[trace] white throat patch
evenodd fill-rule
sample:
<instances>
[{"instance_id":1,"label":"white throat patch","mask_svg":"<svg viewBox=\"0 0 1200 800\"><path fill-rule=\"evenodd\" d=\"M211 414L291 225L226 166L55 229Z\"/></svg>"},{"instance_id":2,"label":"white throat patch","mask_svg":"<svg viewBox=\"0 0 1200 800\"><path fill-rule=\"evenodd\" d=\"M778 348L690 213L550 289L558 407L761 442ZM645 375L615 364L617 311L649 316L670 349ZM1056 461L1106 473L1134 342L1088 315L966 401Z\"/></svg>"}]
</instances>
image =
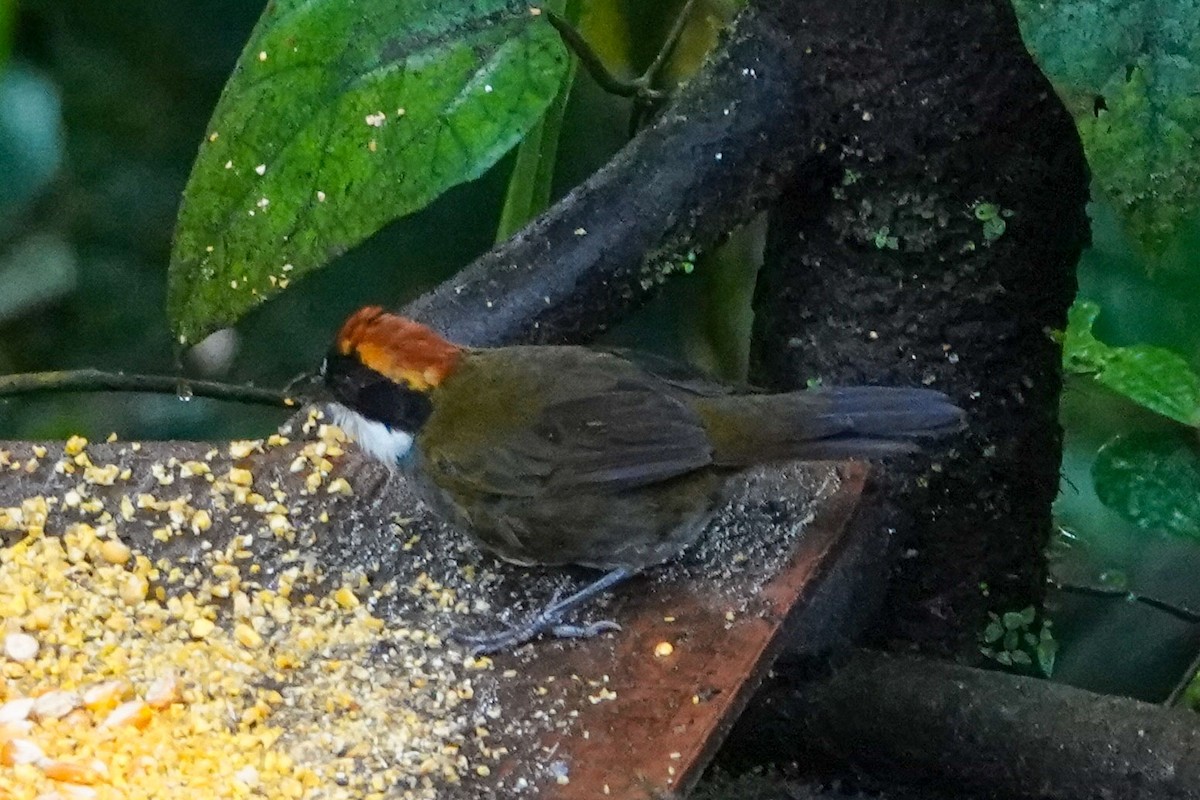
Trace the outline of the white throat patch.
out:
<instances>
[{"instance_id":1,"label":"white throat patch","mask_svg":"<svg viewBox=\"0 0 1200 800\"><path fill-rule=\"evenodd\" d=\"M371 420L352 410L339 404L331 404L329 408L336 423L348 434L355 439L363 450L391 468L396 468L412 448L414 437L405 431L390 428L381 422Z\"/></svg>"}]
</instances>

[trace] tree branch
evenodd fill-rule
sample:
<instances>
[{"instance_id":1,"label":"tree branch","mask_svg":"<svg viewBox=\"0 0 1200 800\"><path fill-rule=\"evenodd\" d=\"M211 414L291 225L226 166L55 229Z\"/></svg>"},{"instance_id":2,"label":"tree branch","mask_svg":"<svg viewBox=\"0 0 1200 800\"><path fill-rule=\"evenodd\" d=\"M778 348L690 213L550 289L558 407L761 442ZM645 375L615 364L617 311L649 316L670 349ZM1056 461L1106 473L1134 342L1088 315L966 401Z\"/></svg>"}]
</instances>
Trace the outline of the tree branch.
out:
<instances>
[{"instance_id":1,"label":"tree branch","mask_svg":"<svg viewBox=\"0 0 1200 800\"><path fill-rule=\"evenodd\" d=\"M1186 622L1194 624L1200 623L1200 613L1184 605L1173 603L1151 596L1117 588L1054 581L1053 585L1056 590L1065 593L1119 599L1128 602L1135 602L1150 607Z\"/></svg>"},{"instance_id":2,"label":"tree branch","mask_svg":"<svg viewBox=\"0 0 1200 800\"><path fill-rule=\"evenodd\" d=\"M508 241L476 260L451 280L409 305L404 311L467 344L579 341L595 334L657 291L664 264L688 250L708 248L775 198L812 147L797 78L803 71L803 49L791 42L787 15L763 10L776 4L761 0L739 16L725 46L679 94L657 121L634 138L608 165Z\"/></svg>"},{"instance_id":3,"label":"tree branch","mask_svg":"<svg viewBox=\"0 0 1200 800\"><path fill-rule=\"evenodd\" d=\"M813 764L814 758L860 769L888 779L955 787L957 791L985 796L1038 798L1042 800L1176 800L1200 798L1200 732L1194 715L1120 697L1103 696L1046 681L915 658L859 651L824 681L778 683L762 695L740 721L732 739L746 735L761 762Z\"/></svg>"},{"instance_id":4,"label":"tree branch","mask_svg":"<svg viewBox=\"0 0 1200 800\"><path fill-rule=\"evenodd\" d=\"M175 395L188 398L197 397L293 409L298 403L289 393L276 390L204 380L194 380L176 376L112 373L94 369L0 375L0 397L67 392L134 392Z\"/></svg>"},{"instance_id":5,"label":"tree branch","mask_svg":"<svg viewBox=\"0 0 1200 800\"><path fill-rule=\"evenodd\" d=\"M648 87L642 79L626 80L610 72L597 53L573 25L565 19L549 9L541 9L547 20L556 29L566 45L579 58L580 62L600 87L607 92L622 97L645 96L651 94L655 97L662 97L662 92L647 92Z\"/></svg>"}]
</instances>

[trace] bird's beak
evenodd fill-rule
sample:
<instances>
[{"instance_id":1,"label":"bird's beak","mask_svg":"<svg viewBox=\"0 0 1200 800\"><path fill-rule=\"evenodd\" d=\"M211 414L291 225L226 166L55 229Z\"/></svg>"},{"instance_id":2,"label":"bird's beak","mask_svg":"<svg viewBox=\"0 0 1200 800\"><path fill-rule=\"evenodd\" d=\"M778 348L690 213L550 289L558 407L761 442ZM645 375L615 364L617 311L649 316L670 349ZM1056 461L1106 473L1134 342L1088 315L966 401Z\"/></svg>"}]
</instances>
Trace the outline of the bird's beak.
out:
<instances>
[{"instance_id":1,"label":"bird's beak","mask_svg":"<svg viewBox=\"0 0 1200 800\"><path fill-rule=\"evenodd\" d=\"M284 388L285 393L307 403L322 403L332 401L333 397L325 383L324 376L326 364L323 360L320 371L301 373L291 380Z\"/></svg>"}]
</instances>

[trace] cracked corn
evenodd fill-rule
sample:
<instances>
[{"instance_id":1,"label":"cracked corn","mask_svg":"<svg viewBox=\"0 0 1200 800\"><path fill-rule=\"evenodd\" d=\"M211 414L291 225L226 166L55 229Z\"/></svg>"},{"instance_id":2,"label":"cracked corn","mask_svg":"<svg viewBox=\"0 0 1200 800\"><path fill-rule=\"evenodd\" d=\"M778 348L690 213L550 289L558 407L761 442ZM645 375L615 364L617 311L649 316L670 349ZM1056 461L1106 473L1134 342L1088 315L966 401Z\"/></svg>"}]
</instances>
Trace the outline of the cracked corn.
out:
<instances>
[{"instance_id":1,"label":"cracked corn","mask_svg":"<svg viewBox=\"0 0 1200 800\"><path fill-rule=\"evenodd\" d=\"M315 586L322 577L311 565L290 568L274 589L254 583L255 570L236 536L227 548L210 547L199 566L153 561L128 543L121 527L166 518L153 535L159 540L208 529L214 516L253 507L267 520L289 519L285 499L276 488L272 501L254 493L255 477L250 470L232 471L222 480L196 462L155 464L149 482L181 491L176 497L124 496L111 514L88 492L86 472L73 501L36 495L0 512L0 622L0 797L18 800L88 798L431 798L466 774L485 774L501 753L487 749L485 720L471 706L470 666L433 636L414 629L390 638L383 621L371 615L369 598L354 581L320 593L291 592L294 583ZM339 442L337 430L321 426L322 439L299 456L323 484ZM86 440L73 438L60 464L89 469ZM179 485L204 479L214 496L210 512ZM90 522L60 520L55 511L86 504ZM266 525L277 536L292 536L291 526ZM255 443L236 443L237 456L258 450ZM386 669L372 669L383 646ZM96 471L105 481L121 472ZM349 491L334 481L329 491Z\"/></svg>"}]
</instances>

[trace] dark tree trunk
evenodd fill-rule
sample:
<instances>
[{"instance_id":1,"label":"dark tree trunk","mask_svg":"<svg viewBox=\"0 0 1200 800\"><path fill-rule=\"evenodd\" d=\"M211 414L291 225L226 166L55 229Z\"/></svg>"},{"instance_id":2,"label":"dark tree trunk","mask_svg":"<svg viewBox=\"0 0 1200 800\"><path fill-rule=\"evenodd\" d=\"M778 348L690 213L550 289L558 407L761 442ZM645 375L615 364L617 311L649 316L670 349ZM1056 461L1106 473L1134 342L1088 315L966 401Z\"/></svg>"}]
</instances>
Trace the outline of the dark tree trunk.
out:
<instances>
[{"instance_id":1,"label":"dark tree trunk","mask_svg":"<svg viewBox=\"0 0 1200 800\"><path fill-rule=\"evenodd\" d=\"M757 290L752 377L778 385L875 383L930 386L950 393L969 411L969 430L954 440L881 475L875 488L888 507L879 524L896 532L892 548L899 564L877 633L888 640L912 642L932 652L972 657L989 610L1000 612L1040 605L1045 581L1044 549L1051 527L1050 507L1058 486L1060 349L1048 332L1062 328L1075 290L1074 265L1087 240L1087 170L1073 122L1025 50L1008 0L966 2L824 2L800 2L794 45L810 55L812 67L805 75L814 156L772 213L766 259Z\"/></svg>"},{"instance_id":2,"label":"dark tree trunk","mask_svg":"<svg viewBox=\"0 0 1200 800\"><path fill-rule=\"evenodd\" d=\"M1200 800L1200 735L1193 713L1163 708L1122 697L1103 696L1041 680L1002 674L921 658L857 651L818 682L795 683L784 677L769 683L732 733L723 758L727 765L764 762L801 765L808 771L827 764L889 779L951 790L954 798L1021 798L1037 800Z\"/></svg>"},{"instance_id":3,"label":"dark tree trunk","mask_svg":"<svg viewBox=\"0 0 1200 800\"><path fill-rule=\"evenodd\" d=\"M767 259L758 288L753 377L759 382L792 387L809 381L930 385L952 393L971 413L970 431L933 455L893 469L872 487L887 508L879 527L895 531L891 557L904 556L878 635L940 652L969 656L989 610L1006 611L1040 604L1045 576L1043 558L1059 464L1059 350L1047 331L1063 327L1074 288L1073 267L1086 240L1087 171L1073 123L1023 47L1008 0L843 0L759 0L750 3L721 50L663 114L604 169L524 230L406 311L469 343L584 340L654 292L657 273L682 249L703 248L766 204L774 202Z\"/></svg>"}]
</instances>

